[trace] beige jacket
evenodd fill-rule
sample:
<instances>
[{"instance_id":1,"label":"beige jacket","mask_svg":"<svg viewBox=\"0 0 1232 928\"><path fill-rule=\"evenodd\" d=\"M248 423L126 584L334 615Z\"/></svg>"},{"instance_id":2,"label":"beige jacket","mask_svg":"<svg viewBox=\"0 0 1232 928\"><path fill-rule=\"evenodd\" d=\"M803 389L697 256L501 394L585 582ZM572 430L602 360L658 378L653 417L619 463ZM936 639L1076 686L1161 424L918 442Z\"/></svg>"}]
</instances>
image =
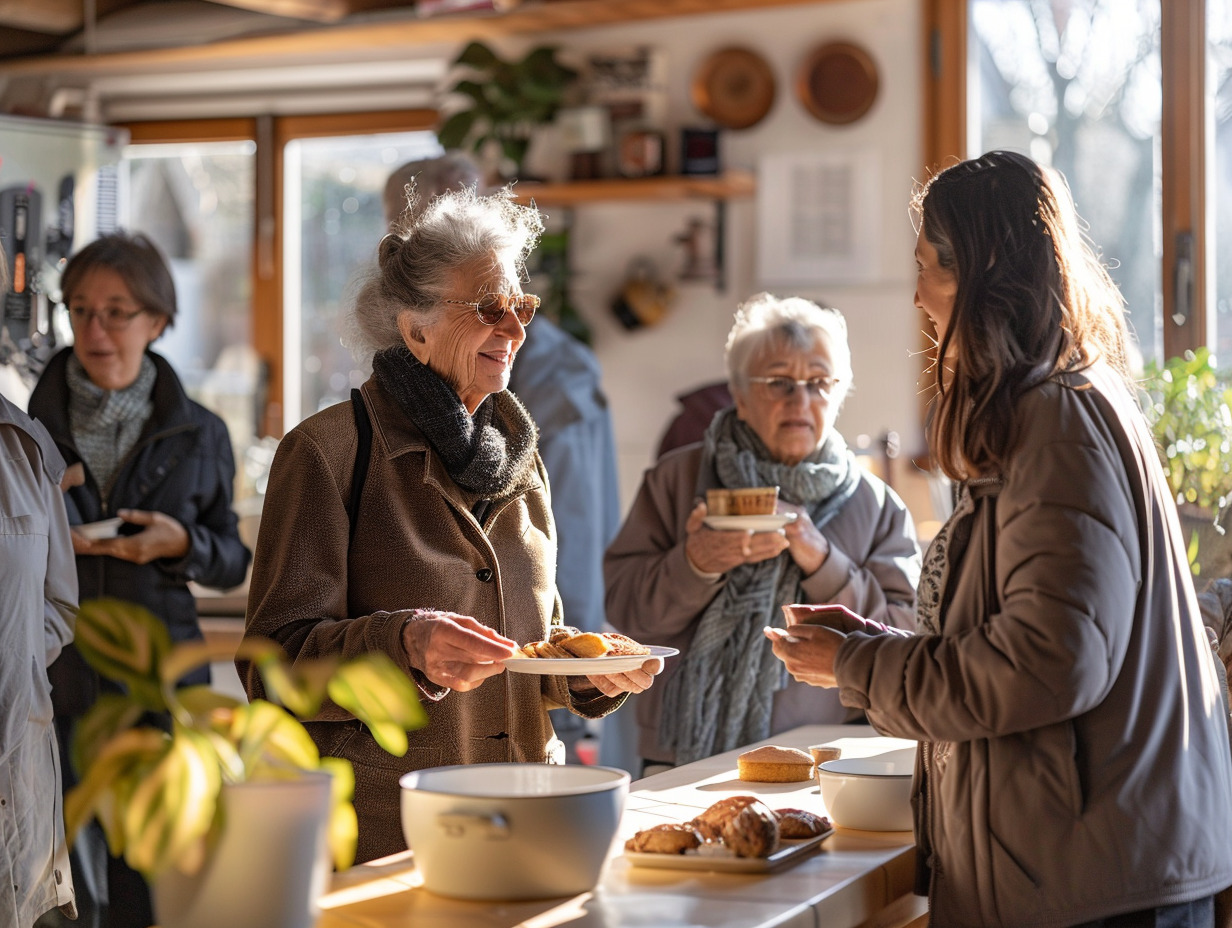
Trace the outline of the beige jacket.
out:
<instances>
[{"instance_id":1,"label":"beige jacket","mask_svg":"<svg viewBox=\"0 0 1232 928\"><path fill-rule=\"evenodd\" d=\"M966 555L952 565L939 635L904 639L850 635L838 651L837 674L844 703L864 708L879 731L923 741L916 781L916 831L934 926L1064 926L1203 897L1232 884L1232 764L1214 660L1200 621L1177 519L1150 435L1133 399L1107 370L1039 386L1021 398L1022 429L1000 493L979 498Z\"/></svg>"},{"instance_id":2,"label":"beige jacket","mask_svg":"<svg viewBox=\"0 0 1232 928\"><path fill-rule=\"evenodd\" d=\"M323 754L348 758L355 769L360 861L406 849L400 826L398 778L407 771L452 764L552 761L559 750L546 710L566 706L583 717L600 718L622 702L599 695L584 703L568 692L567 677L501 673L466 694L441 690L412 668L402 646L401 631L410 609L431 608L472 616L520 643L542 639L559 608L554 578L557 543L542 464L528 484L506 499L495 500L481 525L471 513L479 497L454 485L440 460L389 394L371 378L362 388L373 429L373 444L353 545L348 549L348 501L358 438L350 402L325 409L294 428L280 443L269 478L248 602L246 635L276 639L294 659L334 653L349 657L377 649L391 655L419 685L430 719L426 728L410 733L410 750L402 759L386 754L355 719L332 703L307 725ZM258 678L243 664L239 669L251 698L264 694Z\"/></svg>"}]
</instances>

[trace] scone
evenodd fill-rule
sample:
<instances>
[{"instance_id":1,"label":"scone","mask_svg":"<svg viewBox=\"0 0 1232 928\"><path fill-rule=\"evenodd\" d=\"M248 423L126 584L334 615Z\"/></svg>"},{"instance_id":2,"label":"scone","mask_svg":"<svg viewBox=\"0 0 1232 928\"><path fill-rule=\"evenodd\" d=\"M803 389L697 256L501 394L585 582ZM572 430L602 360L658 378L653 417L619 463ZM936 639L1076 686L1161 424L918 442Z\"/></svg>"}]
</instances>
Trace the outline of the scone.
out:
<instances>
[{"instance_id":1,"label":"scone","mask_svg":"<svg viewBox=\"0 0 1232 928\"><path fill-rule=\"evenodd\" d=\"M831 824L828 818L809 811L793 808L774 809L778 822L780 837L784 839L794 839L815 837L830 829Z\"/></svg>"},{"instance_id":2,"label":"scone","mask_svg":"<svg viewBox=\"0 0 1232 928\"><path fill-rule=\"evenodd\" d=\"M812 778L813 762L810 754L794 748L767 745L740 754L737 760L739 779L756 782L788 782L805 781Z\"/></svg>"},{"instance_id":3,"label":"scone","mask_svg":"<svg viewBox=\"0 0 1232 928\"><path fill-rule=\"evenodd\" d=\"M723 825L721 835L722 843L738 857L753 858L769 857L777 848L780 834L777 816L771 809L759 800L755 800L742 808Z\"/></svg>"},{"instance_id":4,"label":"scone","mask_svg":"<svg viewBox=\"0 0 1232 928\"><path fill-rule=\"evenodd\" d=\"M702 842L700 834L688 823L665 823L639 831L625 843L625 850L633 852L671 854L683 854L700 846Z\"/></svg>"}]
</instances>

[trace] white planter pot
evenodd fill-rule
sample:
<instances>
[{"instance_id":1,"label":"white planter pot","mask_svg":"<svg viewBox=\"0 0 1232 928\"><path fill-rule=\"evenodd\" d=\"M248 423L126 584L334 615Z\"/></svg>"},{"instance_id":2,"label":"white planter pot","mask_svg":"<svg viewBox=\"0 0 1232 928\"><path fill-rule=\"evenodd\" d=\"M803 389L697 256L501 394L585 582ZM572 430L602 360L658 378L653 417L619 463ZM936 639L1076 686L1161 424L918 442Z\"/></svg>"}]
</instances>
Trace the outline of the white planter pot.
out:
<instances>
[{"instance_id":1,"label":"white planter pot","mask_svg":"<svg viewBox=\"0 0 1232 928\"><path fill-rule=\"evenodd\" d=\"M323 773L307 773L288 781L244 783L224 786L222 796L226 820L220 840L198 873L190 877L173 870L157 878L153 885L154 912L161 928L311 928L319 913L318 899L327 887L330 870L328 823L330 807L330 777Z\"/></svg>"}]
</instances>

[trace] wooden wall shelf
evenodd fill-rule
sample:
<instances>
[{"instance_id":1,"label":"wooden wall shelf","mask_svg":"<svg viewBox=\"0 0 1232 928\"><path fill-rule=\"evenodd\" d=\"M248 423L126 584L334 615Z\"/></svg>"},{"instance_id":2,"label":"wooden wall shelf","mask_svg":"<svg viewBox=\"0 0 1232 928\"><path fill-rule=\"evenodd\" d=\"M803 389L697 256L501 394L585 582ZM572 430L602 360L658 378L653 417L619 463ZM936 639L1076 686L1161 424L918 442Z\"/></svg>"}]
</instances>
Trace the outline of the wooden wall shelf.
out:
<instances>
[{"instance_id":1,"label":"wooden wall shelf","mask_svg":"<svg viewBox=\"0 0 1232 928\"><path fill-rule=\"evenodd\" d=\"M472 14L420 19L411 14L404 18L311 28L282 33L218 41L210 44L83 55L34 56L0 62L0 76L43 75L59 78L93 76L199 70L217 66L276 66L296 59L320 64L333 60L378 60L405 54L408 48L437 43L456 43L554 31L583 29L666 18L812 4L828 0L526 0L525 4L505 14Z\"/></svg>"},{"instance_id":2,"label":"wooden wall shelf","mask_svg":"<svg viewBox=\"0 0 1232 928\"><path fill-rule=\"evenodd\" d=\"M722 200L752 196L755 191L755 180L750 172L728 172L717 176L682 175L639 178L622 178L552 183L519 182L513 187L519 201L527 202L533 199L538 206L569 206L600 202L705 199Z\"/></svg>"}]
</instances>

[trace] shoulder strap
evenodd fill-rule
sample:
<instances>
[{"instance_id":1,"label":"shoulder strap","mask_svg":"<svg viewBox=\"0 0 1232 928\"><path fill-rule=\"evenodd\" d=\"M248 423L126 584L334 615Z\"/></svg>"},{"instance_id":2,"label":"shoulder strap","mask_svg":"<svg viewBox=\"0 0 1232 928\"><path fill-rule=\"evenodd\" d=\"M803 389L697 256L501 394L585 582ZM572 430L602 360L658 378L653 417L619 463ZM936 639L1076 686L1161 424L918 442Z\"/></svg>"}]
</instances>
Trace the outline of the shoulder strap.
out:
<instances>
[{"instance_id":1,"label":"shoulder strap","mask_svg":"<svg viewBox=\"0 0 1232 928\"><path fill-rule=\"evenodd\" d=\"M368 469L371 452L372 436L372 428L362 395L358 388L352 388L351 399L357 431L357 449L352 479L348 510L350 529L349 539L352 544L359 513L360 500Z\"/></svg>"}]
</instances>

